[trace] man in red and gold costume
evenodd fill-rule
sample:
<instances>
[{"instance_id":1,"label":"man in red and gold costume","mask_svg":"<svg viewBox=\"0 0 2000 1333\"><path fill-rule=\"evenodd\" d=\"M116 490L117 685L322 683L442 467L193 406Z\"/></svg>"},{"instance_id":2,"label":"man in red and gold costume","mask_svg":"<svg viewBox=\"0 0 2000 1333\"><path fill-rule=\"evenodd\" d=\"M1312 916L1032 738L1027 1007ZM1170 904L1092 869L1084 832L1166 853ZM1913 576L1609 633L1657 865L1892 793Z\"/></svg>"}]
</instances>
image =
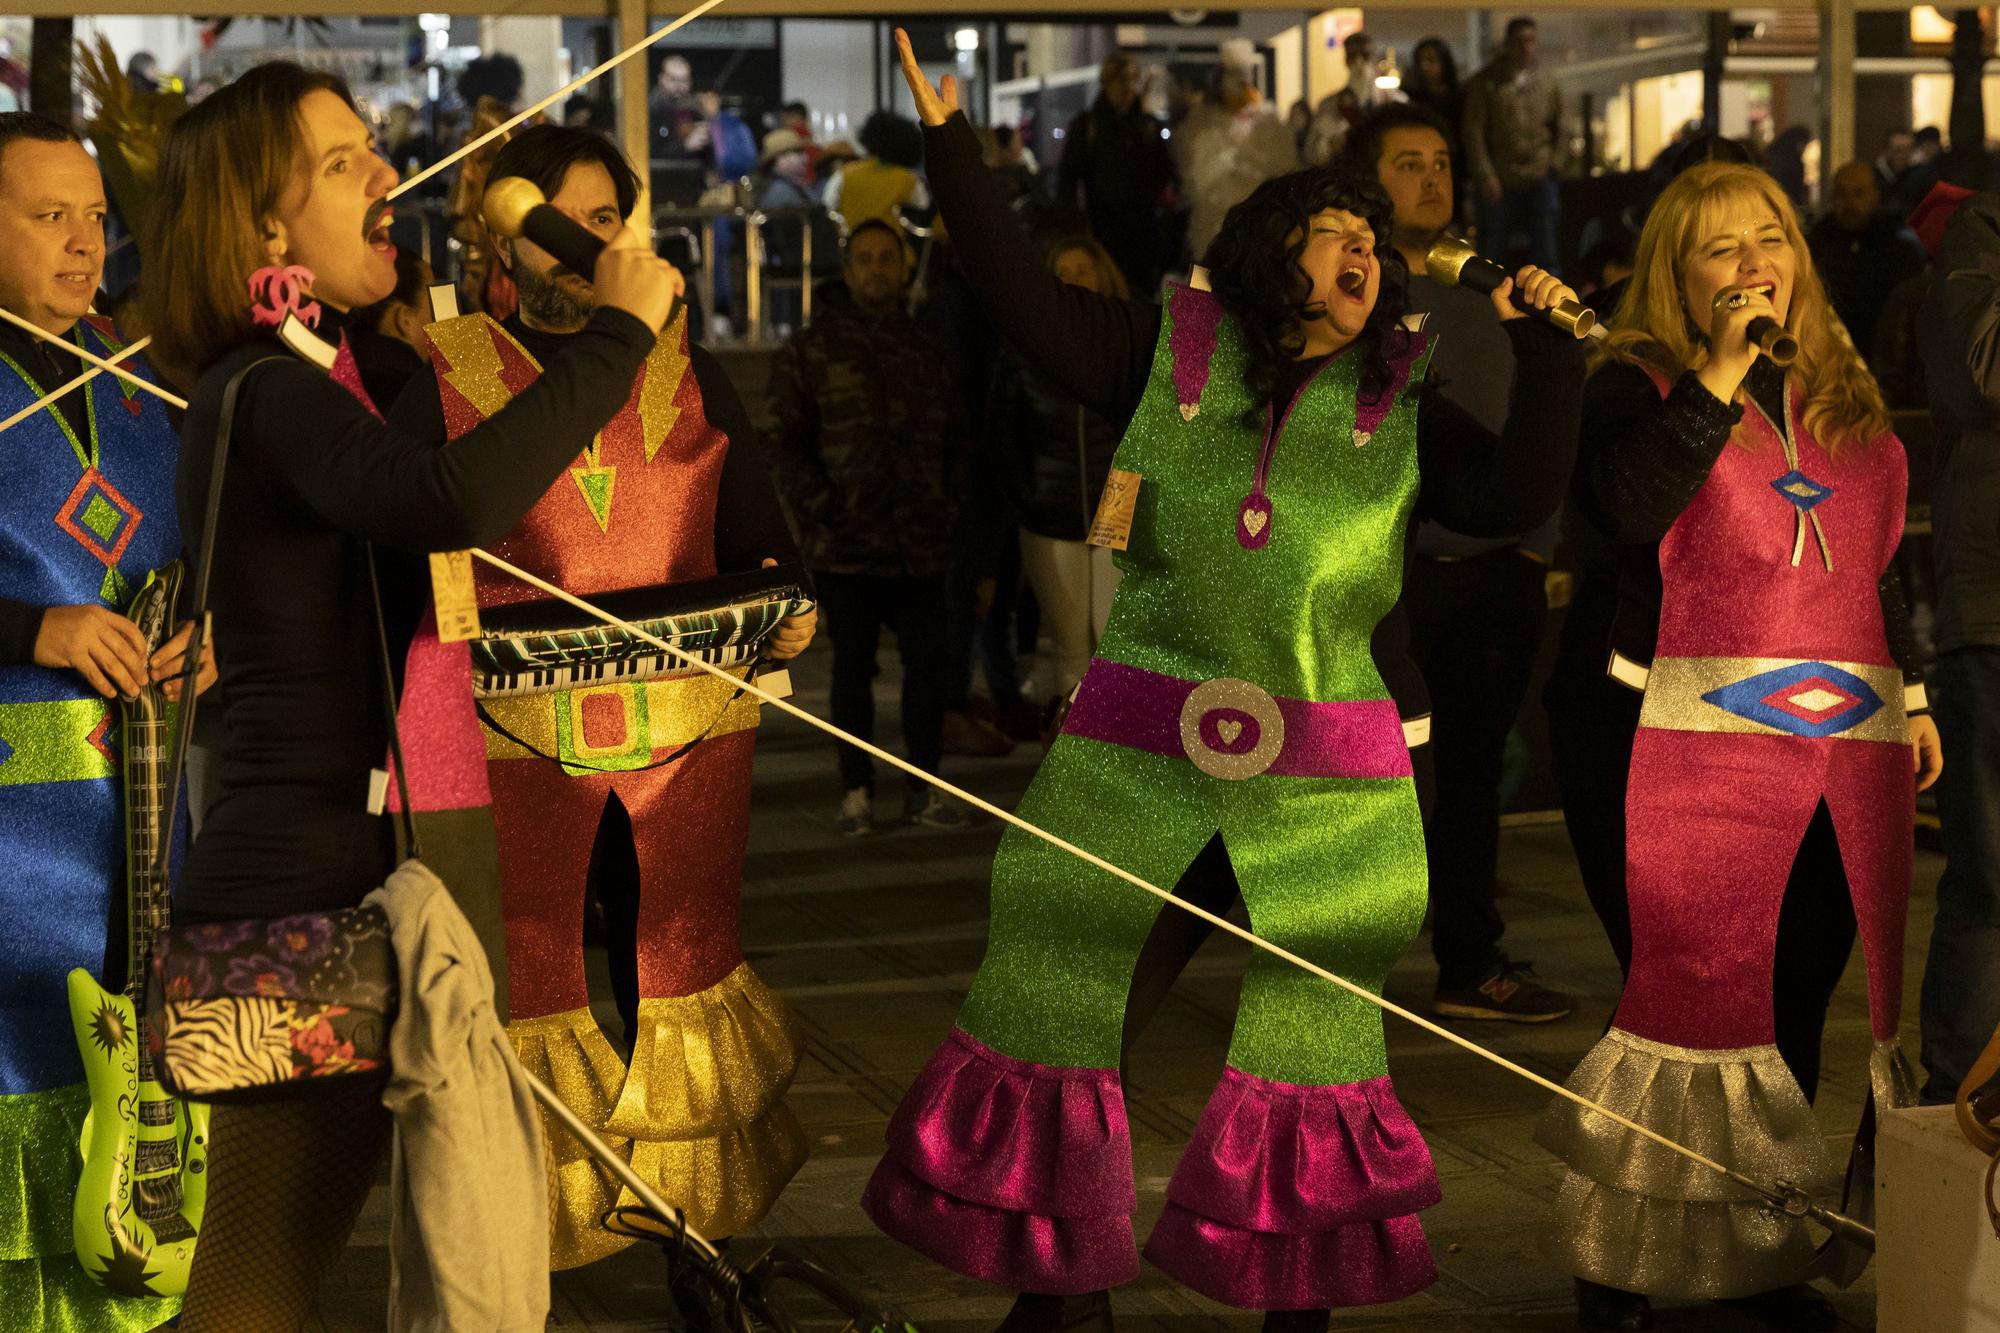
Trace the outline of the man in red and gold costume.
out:
<instances>
[{"instance_id":1,"label":"man in red and gold costume","mask_svg":"<svg viewBox=\"0 0 2000 1333\"><path fill-rule=\"evenodd\" d=\"M738 915L758 703L710 675L618 681L478 701L497 838L506 947L508 1031L523 1064L552 1084L585 1121L628 1150L635 1167L708 1236L730 1236L757 1222L804 1159L806 1143L781 1097L797 1064L801 1038L789 1010L743 960ZM689 342L684 312L659 337L624 407L496 551L506 559L584 598L702 579L797 559L753 431L717 360ZM518 394L592 315L592 287L529 240L496 241L496 256L519 289L520 309L500 322L479 313L431 324L435 382L417 381L392 413L404 428L454 440ZM585 130L539 125L513 138L494 160L488 183L515 176L533 181L556 208L609 241L638 199L639 180L609 141ZM637 879L636 931L613 931L611 969L637 1007L625 1015L633 1050L628 1068L589 1010L581 935L594 848L606 879ZM628 1243L597 1226L617 1192L574 1141L550 1123L558 1209L551 1259L558 1269L589 1262ZM487 609L544 594L479 565L478 600ZM795 656L812 637L811 612L783 621L769 643L773 657Z\"/></svg>"}]
</instances>

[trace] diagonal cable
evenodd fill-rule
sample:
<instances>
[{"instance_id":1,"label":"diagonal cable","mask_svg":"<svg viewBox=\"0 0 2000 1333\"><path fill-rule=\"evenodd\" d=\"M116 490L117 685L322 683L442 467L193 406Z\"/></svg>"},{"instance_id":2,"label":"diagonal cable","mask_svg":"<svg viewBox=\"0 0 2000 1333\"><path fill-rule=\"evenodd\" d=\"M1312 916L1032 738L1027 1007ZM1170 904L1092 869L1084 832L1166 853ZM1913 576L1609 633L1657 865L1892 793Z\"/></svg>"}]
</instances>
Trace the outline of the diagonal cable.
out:
<instances>
[{"instance_id":1,"label":"diagonal cable","mask_svg":"<svg viewBox=\"0 0 2000 1333\"><path fill-rule=\"evenodd\" d=\"M137 352L149 339L127 346L115 359L102 358L61 336L42 328L0 306L0 318L30 334L87 362L94 368L90 373L80 376L8 421L9 426L21 416L40 407L99 373L108 371L135 387L183 410L188 406L187 400L139 376L117 363Z\"/></svg>"},{"instance_id":2,"label":"diagonal cable","mask_svg":"<svg viewBox=\"0 0 2000 1333\"><path fill-rule=\"evenodd\" d=\"M1353 982L1080 847L877 746L853 735L755 684L748 676L741 678L692 654L485 550L475 548L469 553L507 574L697 668L871 756L1172 905L1245 942L1361 998L1434 1035L1720 1175L1772 1203L1809 1211L1825 1225L1855 1229L1859 1224L1807 1202L1799 1189L1760 1183L1699 1152L1677 1142L1433 1022Z\"/></svg>"},{"instance_id":3,"label":"diagonal cable","mask_svg":"<svg viewBox=\"0 0 2000 1333\"><path fill-rule=\"evenodd\" d=\"M567 85L392 188L386 197L392 199L458 162L554 104L722 4L725 0L706 0L575 79ZM184 409L186 401L121 369L116 364L148 347L150 336L130 345L109 361L99 359L0 308L0 317L73 352L90 362L93 367L0 423L1 433L106 371L119 375L134 385Z\"/></svg>"}]
</instances>

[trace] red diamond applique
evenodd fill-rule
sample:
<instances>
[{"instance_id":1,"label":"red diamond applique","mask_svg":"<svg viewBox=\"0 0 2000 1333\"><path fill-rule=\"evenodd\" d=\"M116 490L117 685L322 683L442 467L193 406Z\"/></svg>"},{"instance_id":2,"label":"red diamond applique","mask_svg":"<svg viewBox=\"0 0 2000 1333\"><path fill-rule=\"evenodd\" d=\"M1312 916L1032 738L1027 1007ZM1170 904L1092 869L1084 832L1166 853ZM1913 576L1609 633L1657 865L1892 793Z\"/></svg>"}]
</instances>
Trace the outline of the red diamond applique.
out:
<instances>
[{"instance_id":1,"label":"red diamond applique","mask_svg":"<svg viewBox=\"0 0 2000 1333\"><path fill-rule=\"evenodd\" d=\"M99 752L115 769L119 764L119 758L110 742L111 712L107 707L102 718L86 738L87 743Z\"/></svg>"},{"instance_id":2,"label":"red diamond applique","mask_svg":"<svg viewBox=\"0 0 2000 1333\"><path fill-rule=\"evenodd\" d=\"M136 396L122 397L121 402L130 414L136 418L142 414L142 404Z\"/></svg>"},{"instance_id":3,"label":"red diamond applique","mask_svg":"<svg viewBox=\"0 0 2000 1333\"><path fill-rule=\"evenodd\" d=\"M54 518L55 524L78 542L105 566L114 567L122 557L143 517L142 512L104 479L95 468L88 468Z\"/></svg>"}]
</instances>

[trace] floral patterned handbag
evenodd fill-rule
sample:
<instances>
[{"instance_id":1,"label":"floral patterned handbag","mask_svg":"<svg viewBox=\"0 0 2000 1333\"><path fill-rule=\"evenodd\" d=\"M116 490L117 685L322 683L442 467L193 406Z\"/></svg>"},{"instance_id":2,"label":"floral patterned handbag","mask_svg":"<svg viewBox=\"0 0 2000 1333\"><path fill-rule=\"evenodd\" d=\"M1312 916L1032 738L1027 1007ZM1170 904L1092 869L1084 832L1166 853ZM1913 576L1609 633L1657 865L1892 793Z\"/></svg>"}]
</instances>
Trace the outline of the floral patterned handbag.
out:
<instances>
[{"instance_id":1,"label":"floral patterned handbag","mask_svg":"<svg viewBox=\"0 0 2000 1333\"><path fill-rule=\"evenodd\" d=\"M147 988L148 1036L159 1081L171 1094L207 1102L257 1101L296 1093L331 1079L385 1072L389 1033L397 1008L397 975L388 919L380 907L362 906L290 916L170 926L157 936ZM195 709L194 671L199 660L216 519L235 402L244 378L261 360L239 372L224 390L207 502L204 545L195 580L193 625L171 753L168 818L171 825ZM408 790L372 547L367 553L390 728L391 751L399 783ZM408 801L401 803L408 856L419 855Z\"/></svg>"}]
</instances>

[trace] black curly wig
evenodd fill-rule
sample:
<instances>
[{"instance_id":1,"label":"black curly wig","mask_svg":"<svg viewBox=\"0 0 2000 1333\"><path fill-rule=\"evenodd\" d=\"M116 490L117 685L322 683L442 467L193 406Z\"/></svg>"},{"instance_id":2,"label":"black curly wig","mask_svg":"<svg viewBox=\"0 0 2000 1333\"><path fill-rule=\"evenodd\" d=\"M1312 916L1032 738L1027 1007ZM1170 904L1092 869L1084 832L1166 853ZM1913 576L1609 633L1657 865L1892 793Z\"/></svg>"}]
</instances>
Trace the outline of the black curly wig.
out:
<instances>
[{"instance_id":1,"label":"black curly wig","mask_svg":"<svg viewBox=\"0 0 2000 1333\"><path fill-rule=\"evenodd\" d=\"M1311 301L1307 275L1300 264L1312 218L1324 210L1347 210L1368 222L1376 239L1375 253L1381 268L1378 300L1360 335L1360 396L1374 402L1387 388L1392 347L1408 337L1400 325L1407 306L1407 265L1390 243L1394 207L1374 175L1339 162L1270 179L1230 210L1204 258L1212 290L1241 331L1249 358L1243 377L1252 401L1243 419L1245 426L1262 430L1266 411L1283 411L1276 401L1287 370L1303 345L1306 324L1325 316L1325 304Z\"/></svg>"}]
</instances>

